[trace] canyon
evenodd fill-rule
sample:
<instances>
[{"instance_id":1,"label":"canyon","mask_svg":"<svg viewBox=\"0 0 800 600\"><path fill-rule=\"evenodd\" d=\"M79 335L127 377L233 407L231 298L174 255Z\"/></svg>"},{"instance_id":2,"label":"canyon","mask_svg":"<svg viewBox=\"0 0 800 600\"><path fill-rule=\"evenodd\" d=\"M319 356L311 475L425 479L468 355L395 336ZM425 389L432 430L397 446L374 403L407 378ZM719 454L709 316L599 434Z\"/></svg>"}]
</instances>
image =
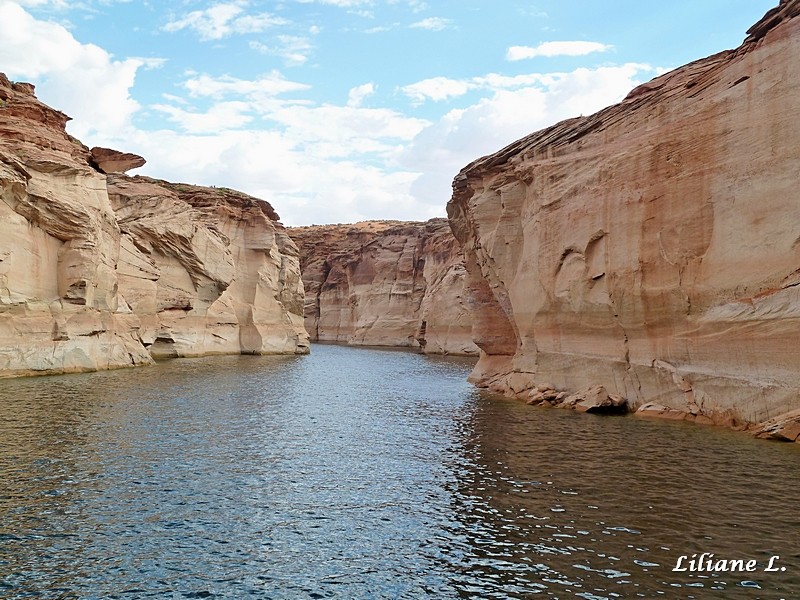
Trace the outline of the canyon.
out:
<instances>
[{"instance_id":1,"label":"canyon","mask_svg":"<svg viewBox=\"0 0 800 600\"><path fill-rule=\"evenodd\" d=\"M587 389L622 398L641 415L751 428L764 438L800 440L800 353L796 344L800 321L800 207L798 203L800 79L800 0L784 0L749 30L742 45L664 74L634 89L623 101L590 116L571 119L532 134L465 167L455 179L447 210L453 230L465 253L466 283L480 359L470 378L481 387L543 405L559 404L566 392L587 395Z\"/></svg>"},{"instance_id":2,"label":"canyon","mask_svg":"<svg viewBox=\"0 0 800 600\"><path fill-rule=\"evenodd\" d=\"M434 354L480 355L470 379L480 387L537 405L726 425L772 439L800 441L800 355L794 343L800 320L800 207L795 200L800 169L798 107L799 102L800 0L784 0L750 29L742 45L670 71L632 90L624 100L595 114L562 121L469 164L456 176L445 218L421 222L381 221L285 228L270 203L230 189L175 183L125 173L146 163L143 157L106 148L88 148L66 132L67 116L37 100L32 84L0 81L0 377L96 370L150 364L156 359L221 354L303 354L311 341L412 348Z\"/></svg>"},{"instance_id":3,"label":"canyon","mask_svg":"<svg viewBox=\"0 0 800 600\"><path fill-rule=\"evenodd\" d=\"M229 353L307 353L309 340L302 323L303 290L297 249L268 203L231 190L177 184L141 177L128 177L122 173L145 163L143 158L102 148L89 149L65 132L68 116L37 101L32 84L13 83L0 73L0 377L85 371L150 364L154 358Z\"/></svg>"},{"instance_id":4,"label":"canyon","mask_svg":"<svg viewBox=\"0 0 800 600\"><path fill-rule=\"evenodd\" d=\"M478 354L472 339L472 322L463 292L466 273L460 248L445 219L433 219L426 222L367 221L349 225L324 225L290 228L289 233L299 247L305 294L305 326L312 340L368 345L420 348L424 353L468 355Z\"/></svg>"}]
</instances>

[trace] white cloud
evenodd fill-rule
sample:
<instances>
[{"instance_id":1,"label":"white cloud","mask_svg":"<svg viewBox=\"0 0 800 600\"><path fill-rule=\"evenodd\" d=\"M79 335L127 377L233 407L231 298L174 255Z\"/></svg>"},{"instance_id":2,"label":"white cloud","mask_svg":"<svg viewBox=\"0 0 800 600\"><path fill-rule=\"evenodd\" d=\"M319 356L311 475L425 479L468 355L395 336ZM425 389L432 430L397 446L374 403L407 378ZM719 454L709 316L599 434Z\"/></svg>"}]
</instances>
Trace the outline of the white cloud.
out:
<instances>
[{"instance_id":1,"label":"white cloud","mask_svg":"<svg viewBox=\"0 0 800 600\"><path fill-rule=\"evenodd\" d=\"M168 101L175 103L185 105L189 103L185 98L172 94L166 93L162 93L161 97Z\"/></svg>"},{"instance_id":2,"label":"white cloud","mask_svg":"<svg viewBox=\"0 0 800 600\"><path fill-rule=\"evenodd\" d=\"M409 193L418 173L382 164L367 164L359 157L334 157L310 151L280 132L251 130L228 130L212 135L194 135L169 131L137 132L125 140L125 149L145 156L149 163L137 172L169 180L229 187L241 190L270 202L287 224L351 222L370 218L427 219L442 213L443 203L422 205ZM111 147L119 147L119 140L112 140Z\"/></svg>"},{"instance_id":3,"label":"white cloud","mask_svg":"<svg viewBox=\"0 0 800 600\"><path fill-rule=\"evenodd\" d=\"M37 7L48 6L48 5L58 9L63 9L69 6L66 0L16 0L16 3L22 6Z\"/></svg>"},{"instance_id":4,"label":"white cloud","mask_svg":"<svg viewBox=\"0 0 800 600\"><path fill-rule=\"evenodd\" d=\"M300 3L307 4L315 3L340 7L343 8L348 8L373 4L373 0L296 0Z\"/></svg>"},{"instance_id":5,"label":"white cloud","mask_svg":"<svg viewBox=\"0 0 800 600\"><path fill-rule=\"evenodd\" d=\"M581 56L597 52L604 52L610 50L612 46L596 42L582 41L555 41L551 42L544 42L535 47L523 46L513 46L507 49L506 60L511 61L518 61L538 57L571 56Z\"/></svg>"},{"instance_id":6,"label":"white cloud","mask_svg":"<svg viewBox=\"0 0 800 600\"><path fill-rule=\"evenodd\" d=\"M399 23L394 23L392 24L372 27L364 30L364 33L369 34L373 34L382 33L390 31L399 27Z\"/></svg>"},{"instance_id":7,"label":"white cloud","mask_svg":"<svg viewBox=\"0 0 800 600\"><path fill-rule=\"evenodd\" d=\"M287 106L264 116L286 127L287 136L309 146L309 150L313 152L313 145L322 142L330 142L338 144L344 154L356 154L363 151L362 147L365 141L380 140L384 142L410 141L430 123L424 120L408 117L399 112L384 108L363 108L347 106L324 105L320 106Z\"/></svg>"},{"instance_id":8,"label":"white cloud","mask_svg":"<svg viewBox=\"0 0 800 600\"><path fill-rule=\"evenodd\" d=\"M252 96L275 96L289 92L304 91L310 89L309 85L288 80L278 71L274 70L253 80L245 80L226 75L216 78L203 74L190 77L184 84L191 97L209 97L217 99L231 95Z\"/></svg>"},{"instance_id":9,"label":"white cloud","mask_svg":"<svg viewBox=\"0 0 800 600\"><path fill-rule=\"evenodd\" d=\"M558 74L543 74L537 73L507 76L491 73L487 75L460 80L443 77L430 78L404 86L400 90L411 99L414 105L418 105L430 100L436 102L462 96L473 90L485 90L494 91L502 89L513 89L531 85L552 83Z\"/></svg>"},{"instance_id":10,"label":"white cloud","mask_svg":"<svg viewBox=\"0 0 800 600\"><path fill-rule=\"evenodd\" d=\"M464 95L473 87L472 83L468 81L451 79L444 77L434 77L402 87L401 91L410 98L416 104L420 104L427 100L439 101Z\"/></svg>"},{"instance_id":11,"label":"white cloud","mask_svg":"<svg viewBox=\"0 0 800 600\"><path fill-rule=\"evenodd\" d=\"M75 121L70 124L70 132L79 137L87 136L101 129L108 131L121 131L129 127L130 119L141 106L129 95L139 68L158 67L162 61L151 59L130 58L125 60L114 60L108 52L98 46L78 42L68 30L57 23L35 19L17 3L0 0L0 63L10 78L23 78L36 84L38 96L73 117Z\"/></svg>"},{"instance_id":12,"label":"white cloud","mask_svg":"<svg viewBox=\"0 0 800 600\"><path fill-rule=\"evenodd\" d=\"M424 219L443 215L453 177L465 164L534 131L565 118L592 112L622 97L653 71L644 65L632 64L560 73L531 73L513 76L491 73L464 79L432 78L402 88L413 100L459 98L463 106L433 120L416 119L395 109L361 105L376 90L370 82L351 88L346 106L310 101L311 87L271 71L250 79L187 72L183 86L148 108L175 124L174 129L146 130L135 127L130 119L140 109L130 93L139 69L158 66L158 62L135 59L116 60L98 46L79 43L63 26L35 19L17 4L0 0L0 60L13 79L34 79L41 99L75 116L70 131L88 145L101 145L141 154L149 163L137 172L171 180L236 188L270 201L288 224L353 221L368 218Z\"/></svg>"},{"instance_id":13,"label":"white cloud","mask_svg":"<svg viewBox=\"0 0 800 600\"><path fill-rule=\"evenodd\" d=\"M499 89L466 108L453 110L419 134L404 150L397 161L403 168L422 173L411 189L412 195L419 200L434 199L444 202L449 198L452 180L459 170L476 158L496 151L517 139L567 118L590 114L621 99L634 87L639 84L642 74L652 74L653 70L646 65L632 64L594 69L578 69L572 72L537 76L538 84L512 90Z\"/></svg>"},{"instance_id":14,"label":"white cloud","mask_svg":"<svg viewBox=\"0 0 800 600\"><path fill-rule=\"evenodd\" d=\"M207 9L192 11L182 18L168 22L164 27L164 31L173 32L185 29L191 29L197 32L202 40L217 40L235 34L248 34L262 32L271 27L288 24L286 20L267 13L245 14L246 1L214 4Z\"/></svg>"},{"instance_id":15,"label":"white cloud","mask_svg":"<svg viewBox=\"0 0 800 600\"><path fill-rule=\"evenodd\" d=\"M268 45L261 42L255 41L249 43L250 48L264 54L279 56L284 59L285 63L289 66L298 66L306 63L314 49L313 45L309 39L301 36L280 35L275 38L277 45Z\"/></svg>"},{"instance_id":16,"label":"white cloud","mask_svg":"<svg viewBox=\"0 0 800 600\"><path fill-rule=\"evenodd\" d=\"M211 106L210 110L199 112L160 103L150 107L169 116L169 119L179 125L186 132L192 134L200 134L204 133L217 134L227 130L240 128L252 121L251 109L250 105L244 102L221 102Z\"/></svg>"},{"instance_id":17,"label":"white cloud","mask_svg":"<svg viewBox=\"0 0 800 600\"><path fill-rule=\"evenodd\" d=\"M548 74L536 73L524 74L513 76L507 76L494 73L491 73L484 76L476 77L471 80L475 87L494 90L503 89L511 89L538 84L547 85L552 84L557 78L559 74Z\"/></svg>"},{"instance_id":18,"label":"white cloud","mask_svg":"<svg viewBox=\"0 0 800 600\"><path fill-rule=\"evenodd\" d=\"M353 88L349 91L348 96L347 106L352 107L360 107L363 103L364 99L374 94L376 90L376 86L372 83L367 83Z\"/></svg>"},{"instance_id":19,"label":"white cloud","mask_svg":"<svg viewBox=\"0 0 800 600\"><path fill-rule=\"evenodd\" d=\"M440 31L445 29L450 26L452 20L438 17L428 17L412 24L410 27L424 29L432 31Z\"/></svg>"}]
</instances>

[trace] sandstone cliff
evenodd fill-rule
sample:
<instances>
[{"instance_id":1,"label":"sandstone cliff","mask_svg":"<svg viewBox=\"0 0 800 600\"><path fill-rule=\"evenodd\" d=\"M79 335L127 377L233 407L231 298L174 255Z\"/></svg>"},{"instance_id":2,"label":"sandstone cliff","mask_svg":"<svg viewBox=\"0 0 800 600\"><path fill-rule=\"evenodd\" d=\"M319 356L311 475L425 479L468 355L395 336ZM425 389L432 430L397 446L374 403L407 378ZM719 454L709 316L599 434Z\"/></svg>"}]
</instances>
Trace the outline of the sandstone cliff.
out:
<instances>
[{"instance_id":1,"label":"sandstone cliff","mask_svg":"<svg viewBox=\"0 0 800 600\"><path fill-rule=\"evenodd\" d=\"M474 308L476 342L483 352L471 379L494 390L528 399L543 389L576 391L597 384L638 406L650 401L649 414L665 412L702 421L759 423L800 407L800 204L798 194L800 179L800 0L785 0L752 29L743 45L665 74L633 90L624 101L588 117L569 120L533 134L496 153L471 163L456 177L447 215L465 252L469 292Z\"/></svg>"},{"instance_id":2,"label":"sandstone cliff","mask_svg":"<svg viewBox=\"0 0 800 600\"><path fill-rule=\"evenodd\" d=\"M175 185L164 182L100 173L96 160L100 160L109 170L122 171L144 162L142 158L101 149L92 152L64 131L68 117L38 101L30 84L12 83L0 73L0 376L82 371L152 363L152 356L181 356L225 352L306 352L308 340L302 326L302 291L297 250L267 203L231 191Z\"/></svg>"},{"instance_id":3,"label":"sandstone cliff","mask_svg":"<svg viewBox=\"0 0 800 600\"><path fill-rule=\"evenodd\" d=\"M462 298L465 271L460 249L445 219L434 219L425 223L386 221L364 222L351 225L331 225L290 228L289 233L299 246L305 291L305 325L314 340L345 342L351 344L420 347L427 353L474 354L478 352L471 340L471 320Z\"/></svg>"}]
</instances>

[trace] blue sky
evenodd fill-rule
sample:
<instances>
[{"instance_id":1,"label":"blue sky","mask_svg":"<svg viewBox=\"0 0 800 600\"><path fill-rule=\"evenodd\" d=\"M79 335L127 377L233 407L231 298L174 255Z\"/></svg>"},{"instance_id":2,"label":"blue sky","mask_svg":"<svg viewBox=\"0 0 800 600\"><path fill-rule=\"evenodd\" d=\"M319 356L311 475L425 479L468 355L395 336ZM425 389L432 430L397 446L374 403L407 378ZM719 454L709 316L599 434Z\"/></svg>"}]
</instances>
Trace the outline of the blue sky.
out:
<instances>
[{"instance_id":1,"label":"blue sky","mask_svg":"<svg viewBox=\"0 0 800 600\"><path fill-rule=\"evenodd\" d=\"M664 71L740 44L746 32L778 0L675 0L668 2L573 0L440 0L285 0L281 2L181 0L171 2L106 0L0 0L0 70L14 80L35 82L40 99L74 117L67 129L89 146L101 145L142 154L149 164L133 172L177 181L237 188L270 201L288 225L389 218L422 220L443 215L452 179L463 165L542 127L579 114L589 114L623 98L630 89Z\"/></svg>"}]
</instances>

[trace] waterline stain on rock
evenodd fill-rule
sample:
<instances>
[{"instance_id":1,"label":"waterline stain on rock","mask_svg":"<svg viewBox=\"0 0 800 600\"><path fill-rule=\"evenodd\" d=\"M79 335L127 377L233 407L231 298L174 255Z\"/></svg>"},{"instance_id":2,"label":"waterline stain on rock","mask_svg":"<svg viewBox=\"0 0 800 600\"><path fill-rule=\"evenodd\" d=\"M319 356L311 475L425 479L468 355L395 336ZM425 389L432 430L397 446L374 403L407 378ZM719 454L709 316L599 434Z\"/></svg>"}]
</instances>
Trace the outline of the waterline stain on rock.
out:
<instances>
[{"instance_id":1,"label":"waterline stain on rock","mask_svg":"<svg viewBox=\"0 0 800 600\"><path fill-rule=\"evenodd\" d=\"M673 70L633 90L626 99L591 116L567 120L522 139L465 167L454 181L448 213L453 231L463 247L480 360L471 379L491 390L528 400L529 390L543 380L566 392L599 386L626 400L631 411L651 403L641 414L741 427L761 423L800 407L800 354L796 341L800 302L796 273L800 255L794 223L800 223L800 206L796 201L800 128L800 63L792 58L800 54L800 0L785 0L753 28L742 46ZM762 430L763 437L780 435L774 423ZM797 439L793 426L787 424L785 437Z\"/></svg>"}]
</instances>

